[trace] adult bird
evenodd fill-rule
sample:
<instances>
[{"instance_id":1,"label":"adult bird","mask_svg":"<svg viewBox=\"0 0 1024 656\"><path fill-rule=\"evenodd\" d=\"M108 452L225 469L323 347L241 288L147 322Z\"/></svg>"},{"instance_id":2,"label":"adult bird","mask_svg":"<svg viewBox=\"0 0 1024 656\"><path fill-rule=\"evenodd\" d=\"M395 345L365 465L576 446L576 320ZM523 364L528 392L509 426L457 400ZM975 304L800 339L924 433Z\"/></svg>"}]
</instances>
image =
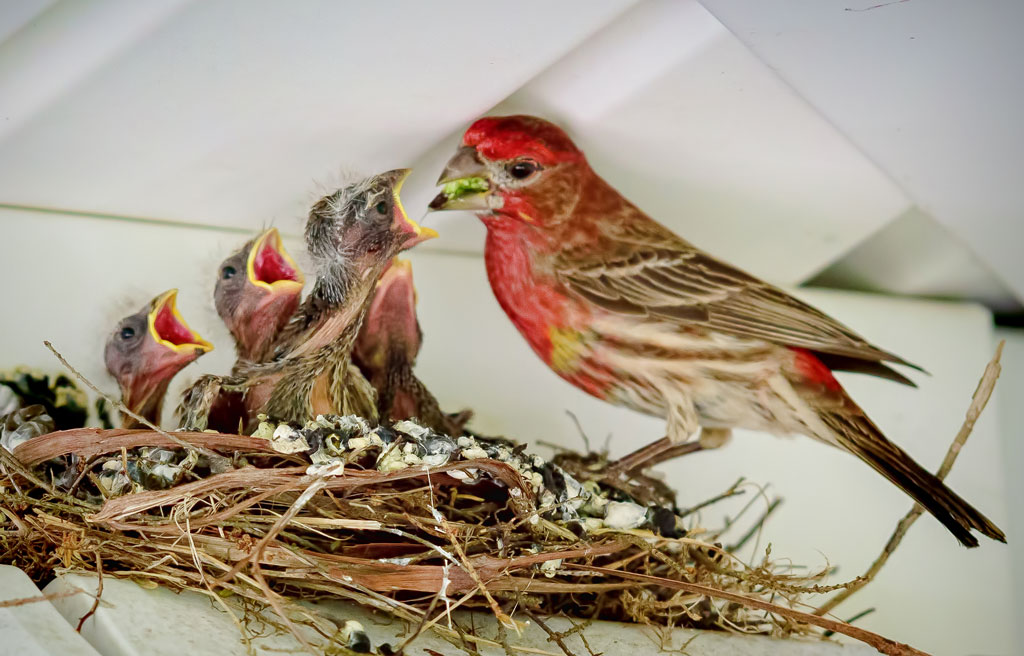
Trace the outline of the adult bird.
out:
<instances>
[{"instance_id":1,"label":"adult bird","mask_svg":"<svg viewBox=\"0 0 1024 656\"><path fill-rule=\"evenodd\" d=\"M234 337L238 359L251 362L264 362L272 357L277 334L289 321L298 307L304 280L303 274L284 248L277 228L269 228L237 250L223 261L217 271L217 280L214 293L214 301L217 312Z\"/></svg>"},{"instance_id":2,"label":"adult bird","mask_svg":"<svg viewBox=\"0 0 1024 656\"><path fill-rule=\"evenodd\" d=\"M897 356L875 346L844 325L777 288L699 250L642 212L593 171L582 152L559 126L532 116L485 117L471 125L437 183L446 185L430 208L475 210L487 229L485 262L496 299L531 347L557 374L595 397L667 419L667 437L655 451L670 450L702 430L708 442L720 441L734 427L780 434L803 434L852 453L894 483L937 518L964 546L978 546L971 530L1004 542L1001 530L888 439L846 393L831 371L852 370L907 383L911 382L885 363L909 364Z\"/></svg>"},{"instance_id":3,"label":"adult bird","mask_svg":"<svg viewBox=\"0 0 1024 656\"><path fill-rule=\"evenodd\" d=\"M123 405L155 425L159 425L164 398L171 379L183 368L214 347L190 328L181 316L176 307L177 289L172 289L157 296L137 312L120 320L106 341L104 354L107 370L115 379L120 387ZM139 421L128 415L122 415L122 426L126 428L138 427Z\"/></svg>"},{"instance_id":4,"label":"adult bird","mask_svg":"<svg viewBox=\"0 0 1024 656\"><path fill-rule=\"evenodd\" d=\"M415 418L425 426L447 435L462 435L464 425L471 415L467 410L450 416L442 411L436 398L414 373L413 369L423 338L416 312L417 297L413 279L411 262L396 257L378 282L353 348L353 360L376 390L378 415L383 420L398 420Z\"/></svg>"}]
</instances>

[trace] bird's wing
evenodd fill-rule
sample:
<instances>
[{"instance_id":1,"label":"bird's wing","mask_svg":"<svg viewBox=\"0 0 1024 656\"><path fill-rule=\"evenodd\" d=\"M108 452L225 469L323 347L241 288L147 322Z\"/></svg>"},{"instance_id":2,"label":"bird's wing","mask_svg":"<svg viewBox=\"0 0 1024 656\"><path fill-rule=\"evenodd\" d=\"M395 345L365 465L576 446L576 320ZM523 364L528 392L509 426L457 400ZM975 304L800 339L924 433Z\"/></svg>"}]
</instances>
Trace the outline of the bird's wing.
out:
<instances>
[{"instance_id":1,"label":"bird's wing","mask_svg":"<svg viewBox=\"0 0 1024 656\"><path fill-rule=\"evenodd\" d=\"M644 221L617 222L603 238L606 246L598 258L584 250L564 251L551 262L557 278L574 293L607 310L628 315L653 317L687 326L698 326L745 338L759 339L782 345L875 362L886 361L917 367L892 354L872 345L852 330L818 310L777 288L702 252L650 219Z\"/></svg>"}]
</instances>

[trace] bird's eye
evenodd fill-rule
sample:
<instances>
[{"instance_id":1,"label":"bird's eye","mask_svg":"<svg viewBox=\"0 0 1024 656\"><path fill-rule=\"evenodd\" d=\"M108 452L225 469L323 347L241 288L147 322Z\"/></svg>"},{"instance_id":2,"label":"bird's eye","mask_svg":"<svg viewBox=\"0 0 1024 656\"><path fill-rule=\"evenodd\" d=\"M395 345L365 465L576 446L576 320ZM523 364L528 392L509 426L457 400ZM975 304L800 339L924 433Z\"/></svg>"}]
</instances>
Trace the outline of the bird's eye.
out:
<instances>
[{"instance_id":1,"label":"bird's eye","mask_svg":"<svg viewBox=\"0 0 1024 656\"><path fill-rule=\"evenodd\" d=\"M226 280L232 278L237 273L236 269L232 266L225 266L222 270L222 278Z\"/></svg>"},{"instance_id":2,"label":"bird's eye","mask_svg":"<svg viewBox=\"0 0 1024 656\"><path fill-rule=\"evenodd\" d=\"M539 170L539 165L535 162L528 160L521 160L513 163L507 168L509 175L518 180L522 180L529 177Z\"/></svg>"},{"instance_id":3,"label":"bird's eye","mask_svg":"<svg viewBox=\"0 0 1024 656\"><path fill-rule=\"evenodd\" d=\"M135 331L131 326L126 326L121 329L120 334L121 338L125 340L130 339L135 336Z\"/></svg>"},{"instance_id":4,"label":"bird's eye","mask_svg":"<svg viewBox=\"0 0 1024 656\"><path fill-rule=\"evenodd\" d=\"M385 201L381 201L376 204L375 208L378 213L384 215L387 211L387 204Z\"/></svg>"}]
</instances>

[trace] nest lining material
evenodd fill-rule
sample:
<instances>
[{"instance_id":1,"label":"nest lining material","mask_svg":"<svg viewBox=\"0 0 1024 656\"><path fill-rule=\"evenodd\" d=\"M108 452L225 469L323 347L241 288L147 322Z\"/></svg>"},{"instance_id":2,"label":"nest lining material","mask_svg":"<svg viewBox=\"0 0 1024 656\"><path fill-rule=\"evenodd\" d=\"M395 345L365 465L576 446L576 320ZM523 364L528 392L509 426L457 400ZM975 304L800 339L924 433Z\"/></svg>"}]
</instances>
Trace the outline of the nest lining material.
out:
<instances>
[{"instance_id":1,"label":"nest lining material","mask_svg":"<svg viewBox=\"0 0 1024 656\"><path fill-rule=\"evenodd\" d=\"M361 417L319 417L302 427L263 422L252 437L211 433L181 433L171 436L225 456L214 463L155 431L79 429L35 438L2 457L0 560L22 566L38 583L49 579L56 569L92 569L166 585L230 593L276 606L295 600L327 595L351 599L413 622L433 619L455 607L489 609L511 628L512 608L539 613L784 636L821 634L811 624L705 592L711 590L793 608L803 595L837 588L819 586L826 572L811 574L765 560L755 567L744 566L715 541L719 536L698 526L697 517L668 507L643 505L596 480L579 480L562 468L508 441L438 435L410 420L372 429ZM77 476L52 471L72 457ZM434 621L433 628L452 635L444 622ZM591 465L576 472L601 470Z\"/></svg>"},{"instance_id":2,"label":"nest lining material","mask_svg":"<svg viewBox=\"0 0 1024 656\"><path fill-rule=\"evenodd\" d=\"M759 565L747 566L715 541L724 531L702 529L694 512L735 494L735 487L683 513L665 499L666 485L641 474L608 481L604 455L561 453L551 463L506 440L441 436L411 421L374 429L358 417L319 417L303 426L262 422L254 435L77 428L28 437L14 412L4 417L0 453L0 563L19 566L41 585L63 570L95 570L120 576L150 587L159 584L240 599L244 608L270 607L301 644L314 653L291 617L297 601L320 597L347 598L417 627L397 650L381 645L378 654L399 654L421 632L430 628L467 654L478 654L477 646L503 647L508 655L523 650L504 639L495 643L452 621L451 610L484 608L495 614L502 628L519 628L514 615L522 613L542 627L566 655L565 635L553 632L535 614L563 614L580 618L636 621L665 629L680 626L789 637L820 637L839 632L894 656L927 656L911 647L823 615L874 578L923 510L917 505L902 519L879 557L863 576L843 585L821 586L827 570L809 575L770 559L770 548ZM1000 372L1001 342L974 393L967 415L936 476L945 478L989 399ZM329 653L364 653L370 648L356 627L343 623L327 634ZM48 384L39 399L47 413L56 414L76 396L57 396ZM796 610L810 594L842 589L813 613ZM102 396L47 343L59 360ZM53 430L48 414L38 429Z\"/></svg>"}]
</instances>

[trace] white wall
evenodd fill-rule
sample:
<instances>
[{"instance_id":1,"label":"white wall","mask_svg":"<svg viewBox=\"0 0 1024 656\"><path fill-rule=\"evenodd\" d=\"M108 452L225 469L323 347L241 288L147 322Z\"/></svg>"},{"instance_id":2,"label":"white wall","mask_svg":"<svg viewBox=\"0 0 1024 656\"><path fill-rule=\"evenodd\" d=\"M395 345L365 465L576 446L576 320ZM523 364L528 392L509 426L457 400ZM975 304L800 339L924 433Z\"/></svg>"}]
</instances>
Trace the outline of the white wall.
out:
<instances>
[{"instance_id":1,"label":"white wall","mask_svg":"<svg viewBox=\"0 0 1024 656\"><path fill-rule=\"evenodd\" d=\"M1014 536L1024 536L1024 475L1024 439L1021 434L1021 429L1024 425L1024 329L1001 329L996 331L996 340L1004 339L1006 343L1002 360L1003 371L997 390L1004 455L1004 475L1006 482L1009 516L1008 527ZM1018 542L1012 550L1012 577L1017 613L1016 631L1018 650L1024 650L1024 576L1024 549Z\"/></svg>"},{"instance_id":2,"label":"white wall","mask_svg":"<svg viewBox=\"0 0 1024 656\"><path fill-rule=\"evenodd\" d=\"M23 212L0 211L0 239L4 276L0 296L4 316L0 364L23 363L54 370L57 364L40 343L49 338L92 379L114 387L104 375L101 352L104 336L116 320L167 287L178 286L181 311L190 324L218 346L182 374L176 388L203 371L224 371L233 359L230 342L210 302L215 265L247 236L205 229L171 227ZM621 454L663 434L662 422L603 404L565 384L538 361L505 318L490 294L480 257L421 252L413 256L425 342L418 371L448 408L472 407L477 412L474 429L534 441L543 440L579 448L581 442L566 410L576 413L595 446L612 433L611 452ZM827 561L841 568L834 581L851 579L871 562L911 503L901 493L852 457L802 438L789 440L742 432L722 451L692 456L665 469L684 506L721 492L741 474L787 499L769 525L761 544L773 543L773 554L818 568ZM835 292L803 291L799 294L855 327L869 338L926 367L933 376L915 376L920 390L860 377L848 377L848 388L885 431L928 467L937 466L959 425L981 371L991 354L990 315L978 306L904 300ZM871 605L880 609L861 624L936 654L1010 654L1013 629L1008 547L988 542L972 552L960 548L938 523L926 517L917 524L879 579L838 612L845 617ZM1008 526L996 408L992 408L982 419L949 479L953 487L1014 535L1020 535L1020 524ZM721 523L723 511L716 509L703 515L707 526ZM298 217L281 226L295 231Z\"/></svg>"}]
</instances>

